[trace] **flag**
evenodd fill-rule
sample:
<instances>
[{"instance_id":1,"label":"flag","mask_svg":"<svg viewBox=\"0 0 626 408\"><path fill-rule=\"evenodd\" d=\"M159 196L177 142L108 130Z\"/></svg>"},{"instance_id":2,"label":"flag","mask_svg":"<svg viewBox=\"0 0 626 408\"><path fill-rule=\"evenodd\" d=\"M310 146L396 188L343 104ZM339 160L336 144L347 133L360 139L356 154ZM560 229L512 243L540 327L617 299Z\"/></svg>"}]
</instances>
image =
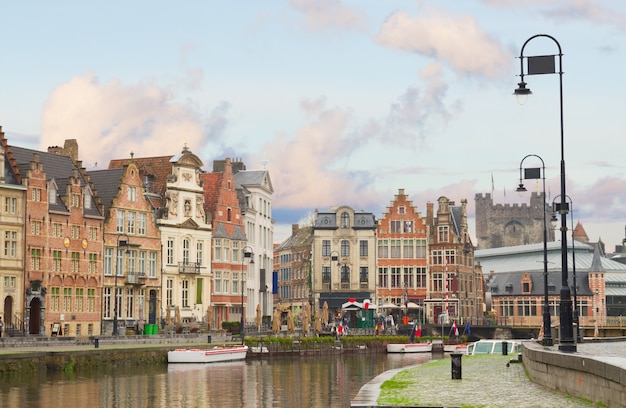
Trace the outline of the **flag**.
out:
<instances>
[{"instance_id":1,"label":"flag","mask_svg":"<svg viewBox=\"0 0 626 408\"><path fill-rule=\"evenodd\" d=\"M467 322L465 328L465 332L468 338L472 335L471 334L470 324L471 323Z\"/></svg>"},{"instance_id":2,"label":"flag","mask_svg":"<svg viewBox=\"0 0 626 408\"><path fill-rule=\"evenodd\" d=\"M452 327L452 331L457 338L459 335L458 326L457 328L456 321L454 321Z\"/></svg>"}]
</instances>

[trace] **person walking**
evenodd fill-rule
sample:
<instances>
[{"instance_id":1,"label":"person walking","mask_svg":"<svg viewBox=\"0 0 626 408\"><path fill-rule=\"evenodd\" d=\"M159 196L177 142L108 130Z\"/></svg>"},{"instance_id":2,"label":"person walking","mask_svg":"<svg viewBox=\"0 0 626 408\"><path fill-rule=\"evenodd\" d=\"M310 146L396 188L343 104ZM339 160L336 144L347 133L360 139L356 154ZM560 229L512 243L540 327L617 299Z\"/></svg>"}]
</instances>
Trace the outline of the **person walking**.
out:
<instances>
[{"instance_id":1,"label":"person walking","mask_svg":"<svg viewBox=\"0 0 626 408\"><path fill-rule=\"evenodd\" d=\"M2 337L3 327L3 322L1 316L0 318L0 338Z\"/></svg>"}]
</instances>

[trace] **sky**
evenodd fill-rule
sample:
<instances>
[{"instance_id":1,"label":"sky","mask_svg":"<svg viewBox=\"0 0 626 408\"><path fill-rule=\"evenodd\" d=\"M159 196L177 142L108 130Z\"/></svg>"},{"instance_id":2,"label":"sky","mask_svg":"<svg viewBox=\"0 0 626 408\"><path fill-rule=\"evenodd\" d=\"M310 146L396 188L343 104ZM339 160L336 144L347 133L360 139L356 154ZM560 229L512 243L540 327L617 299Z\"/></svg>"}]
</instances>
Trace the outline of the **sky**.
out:
<instances>
[{"instance_id":1,"label":"sky","mask_svg":"<svg viewBox=\"0 0 626 408\"><path fill-rule=\"evenodd\" d=\"M0 123L10 144L42 150L77 138L80 158L88 169L107 167L109 159L177 154L186 144L211 170L213 159L242 159L249 170L268 169L274 188L272 201L277 243L289 236L292 225L333 206L346 205L381 216L402 188L424 217L427 203L444 196L457 203L467 198L470 232L474 236L474 195L492 192L495 204L529 203L529 194L517 195L521 167L541 167L539 156L545 165L546 191L550 203L560 194L560 160L565 158L566 192L572 202L574 223L581 221L591 241L603 240L609 252L624 239L626 220L626 167L624 157L624 94L623 69L626 64L626 2L613 0L435 0L429 1L369 0L160 1L123 1L94 2L60 1L3 2L0 6ZM512 94L519 81L521 48L528 39L523 56L556 55L562 47L562 74L524 76L532 94L522 106ZM534 180L525 180L529 192L543 190Z\"/></svg>"}]
</instances>

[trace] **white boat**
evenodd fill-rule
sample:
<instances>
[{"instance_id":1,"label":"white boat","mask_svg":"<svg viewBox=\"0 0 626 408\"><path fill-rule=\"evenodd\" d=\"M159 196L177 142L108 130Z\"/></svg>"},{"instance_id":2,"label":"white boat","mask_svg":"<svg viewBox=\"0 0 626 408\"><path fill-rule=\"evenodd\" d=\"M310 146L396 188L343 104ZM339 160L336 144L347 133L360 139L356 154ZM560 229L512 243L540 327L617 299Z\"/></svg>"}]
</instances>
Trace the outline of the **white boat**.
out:
<instances>
[{"instance_id":1,"label":"white boat","mask_svg":"<svg viewBox=\"0 0 626 408\"><path fill-rule=\"evenodd\" d=\"M507 354L514 353L521 353L521 342L518 340L490 339L482 339L467 346L466 355L491 354L502 354L503 347L503 343L506 342L507 346Z\"/></svg>"},{"instance_id":2,"label":"white boat","mask_svg":"<svg viewBox=\"0 0 626 408\"><path fill-rule=\"evenodd\" d=\"M176 349L168 352L168 363L209 363L239 360L245 359L247 354L248 346L242 345L236 346L216 346L210 349Z\"/></svg>"},{"instance_id":3,"label":"white boat","mask_svg":"<svg viewBox=\"0 0 626 408\"><path fill-rule=\"evenodd\" d=\"M466 344L446 344L442 347L444 352L457 353L461 353L466 354L468 345Z\"/></svg>"},{"instance_id":4,"label":"white boat","mask_svg":"<svg viewBox=\"0 0 626 408\"><path fill-rule=\"evenodd\" d=\"M409 343L405 344L399 343L392 343L387 345L387 353L411 353L432 352L432 343Z\"/></svg>"}]
</instances>

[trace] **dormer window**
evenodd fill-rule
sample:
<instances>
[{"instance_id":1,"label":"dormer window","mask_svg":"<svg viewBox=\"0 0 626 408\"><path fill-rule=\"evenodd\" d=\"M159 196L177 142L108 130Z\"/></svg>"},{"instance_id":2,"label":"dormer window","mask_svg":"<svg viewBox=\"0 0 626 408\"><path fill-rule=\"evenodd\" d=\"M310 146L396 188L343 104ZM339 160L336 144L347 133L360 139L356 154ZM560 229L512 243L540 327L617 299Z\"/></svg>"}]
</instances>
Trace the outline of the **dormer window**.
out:
<instances>
[{"instance_id":1,"label":"dormer window","mask_svg":"<svg viewBox=\"0 0 626 408\"><path fill-rule=\"evenodd\" d=\"M57 191L55 186L51 186L49 189L49 196L48 198L49 204L56 204Z\"/></svg>"},{"instance_id":2,"label":"dormer window","mask_svg":"<svg viewBox=\"0 0 626 408\"><path fill-rule=\"evenodd\" d=\"M349 228L350 226L349 214L347 212L343 212L340 217L341 223L341 228Z\"/></svg>"},{"instance_id":3,"label":"dormer window","mask_svg":"<svg viewBox=\"0 0 626 408\"><path fill-rule=\"evenodd\" d=\"M505 291L508 293L512 293L513 291L513 285L511 283L507 283L505 287Z\"/></svg>"}]
</instances>

